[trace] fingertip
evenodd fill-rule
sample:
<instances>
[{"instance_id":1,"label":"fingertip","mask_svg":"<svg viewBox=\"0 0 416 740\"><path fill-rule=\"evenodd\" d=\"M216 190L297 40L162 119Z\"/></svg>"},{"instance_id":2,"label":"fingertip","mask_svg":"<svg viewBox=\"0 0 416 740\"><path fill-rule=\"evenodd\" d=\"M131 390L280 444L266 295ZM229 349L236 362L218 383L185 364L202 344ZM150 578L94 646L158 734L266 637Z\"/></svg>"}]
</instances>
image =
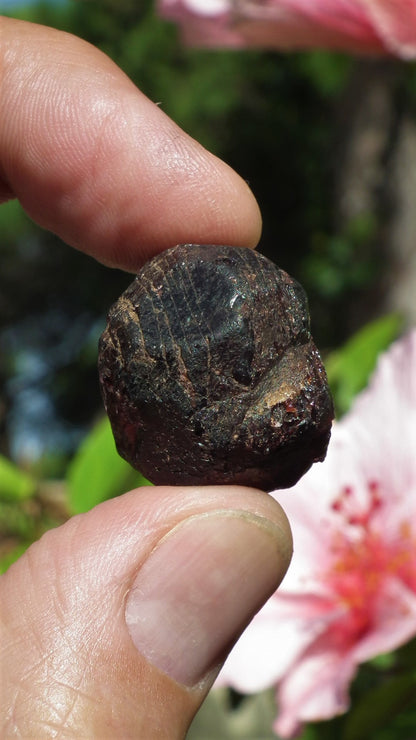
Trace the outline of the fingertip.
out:
<instances>
[{"instance_id":1,"label":"fingertip","mask_svg":"<svg viewBox=\"0 0 416 740\"><path fill-rule=\"evenodd\" d=\"M153 196L149 192L147 207L139 209L133 199L131 208L125 208L122 222L116 217L100 244L100 254L92 253L109 267L120 267L134 274L147 261L163 250L185 243L206 244L221 244L245 248L255 248L260 240L262 228L261 212L255 197L248 184L229 166L189 137L185 137L187 152L182 151L182 164L177 163L178 169L170 173L168 185L160 181L154 188ZM85 250L85 242L80 234L78 247Z\"/></svg>"},{"instance_id":2,"label":"fingertip","mask_svg":"<svg viewBox=\"0 0 416 740\"><path fill-rule=\"evenodd\" d=\"M253 616L278 587L285 573L285 568L281 558L280 535L271 521L244 511L223 509L189 517L166 535L151 553L137 575L129 592L126 604L126 624L136 649L152 664L181 684L190 687L213 681L213 673L223 661L230 648Z\"/></svg>"},{"instance_id":3,"label":"fingertip","mask_svg":"<svg viewBox=\"0 0 416 740\"><path fill-rule=\"evenodd\" d=\"M142 94L127 77L105 54L79 38L48 28L8 19L3 28L3 54L5 59L2 91L3 111L0 127L0 171L5 192L15 194L34 221L57 234L69 244L93 256L105 264L135 271L154 254L179 243L188 242L255 246L259 240L261 221L258 205L246 182L229 167L179 128L160 108Z\"/></svg>"},{"instance_id":4,"label":"fingertip","mask_svg":"<svg viewBox=\"0 0 416 740\"><path fill-rule=\"evenodd\" d=\"M8 687L12 701L18 684L26 701L15 704L15 723L24 737L32 736L34 726L45 717L45 706L61 706L61 716L47 714L47 721L54 717L57 732L63 723L74 735L104 736L108 723L122 737L137 733L152 738L156 728L167 727L171 736L173 729L186 726L203 699L231 645L251 617L284 576L290 557L290 530L280 506L269 495L251 488L213 486L209 487L144 487L104 503L87 513L73 518L59 529L51 530L20 559L2 579L3 619L10 642L5 653L10 659ZM23 603L31 608L18 608Z\"/></svg>"}]
</instances>

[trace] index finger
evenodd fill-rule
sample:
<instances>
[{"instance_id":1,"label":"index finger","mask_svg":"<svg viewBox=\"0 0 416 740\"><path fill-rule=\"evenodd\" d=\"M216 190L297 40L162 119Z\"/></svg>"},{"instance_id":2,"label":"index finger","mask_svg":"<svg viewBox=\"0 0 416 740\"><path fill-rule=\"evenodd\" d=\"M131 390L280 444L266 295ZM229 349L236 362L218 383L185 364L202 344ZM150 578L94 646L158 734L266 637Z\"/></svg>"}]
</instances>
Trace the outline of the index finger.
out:
<instances>
[{"instance_id":1,"label":"index finger","mask_svg":"<svg viewBox=\"0 0 416 740\"><path fill-rule=\"evenodd\" d=\"M95 257L106 264L134 271L147 259L157 252L181 242L220 243L242 246L255 246L259 239L261 222L258 206L248 186L233 170L187 135L154 104L139 91L128 77L104 54L83 40L53 29L8 18L0 18L0 68L2 72L0 122L0 201L16 196L29 215L40 225L56 233L69 244Z\"/></svg>"}]
</instances>

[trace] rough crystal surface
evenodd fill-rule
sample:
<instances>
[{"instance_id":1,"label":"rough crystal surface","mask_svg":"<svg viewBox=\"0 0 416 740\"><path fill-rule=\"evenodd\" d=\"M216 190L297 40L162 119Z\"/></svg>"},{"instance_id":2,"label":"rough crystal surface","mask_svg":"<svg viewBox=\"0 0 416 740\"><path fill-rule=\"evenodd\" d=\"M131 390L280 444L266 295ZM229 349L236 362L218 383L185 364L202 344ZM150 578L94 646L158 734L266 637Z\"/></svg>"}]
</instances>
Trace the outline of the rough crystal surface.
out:
<instances>
[{"instance_id":1,"label":"rough crystal surface","mask_svg":"<svg viewBox=\"0 0 416 740\"><path fill-rule=\"evenodd\" d=\"M261 254L249 249L224 246L184 244L161 253L142 268L134 281L110 309L107 326L100 340L99 365L101 389L119 453L155 484L244 484L267 490L292 486L314 462L324 459L331 430L333 407L324 367L311 337L306 295L298 283Z\"/></svg>"}]
</instances>

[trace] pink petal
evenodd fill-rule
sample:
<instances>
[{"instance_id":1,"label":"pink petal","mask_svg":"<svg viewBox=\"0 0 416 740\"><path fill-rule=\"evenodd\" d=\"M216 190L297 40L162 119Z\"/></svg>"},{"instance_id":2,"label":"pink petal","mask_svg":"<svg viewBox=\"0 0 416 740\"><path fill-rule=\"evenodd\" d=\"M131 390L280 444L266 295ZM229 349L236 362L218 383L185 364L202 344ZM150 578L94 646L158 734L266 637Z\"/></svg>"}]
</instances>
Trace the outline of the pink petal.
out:
<instances>
[{"instance_id":1,"label":"pink petal","mask_svg":"<svg viewBox=\"0 0 416 740\"><path fill-rule=\"evenodd\" d=\"M292 737L301 723L327 719L345 711L349 707L348 688L359 664L398 647L416 634L416 595L406 589L398 582L392 580L386 589L380 602L377 618L371 629L358 643L342 648L335 618L327 628L299 657L280 682L278 690L278 702L279 712L275 727L278 733L283 737Z\"/></svg>"},{"instance_id":2,"label":"pink petal","mask_svg":"<svg viewBox=\"0 0 416 740\"><path fill-rule=\"evenodd\" d=\"M359 395L350 411L342 421L343 430L358 446L366 450L366 455L357 454L357 460L363 476L368 479L375 476L380 478L384 489L390 492L387 501L388 511L381 512L392 528L402 521L409 502L415 500L416 490L416 331L412 331L398 342L394 343L388 352L381 356L377 368L368 388Z\"/></svg>"},{"instance_id":3,"label":"pink petal","mask_svg":"<svg viewBox=\"0 0 416 740\"><path fill-rule=\"evenodd\" d=\"M253 620L229 655L217 679L217 686L229 685L244 693L253 693L274 685L287 671L309 645L323 633L337 616L332 610L332 604L313 595L277 596L271 598Z\"/></svg>"},{"instance_id":4,"label":"pink petal","mask_svg":"<svg viewBox=\"0 0 416 740\"><path fill-rule=\"evenodd\" d=\"M292 565L282 587L292 590L305 580L305 574L312 578L310 562L317 562L322 570L330 555L326 533L339 529L340 523L331 507L338 493L347 487L353 489L356 504L364 508L368 503L369 483L378 482L384 505L374 514L373 523L380 527L386 540L397 536L404 521L409 520L409 502L416 502L416 330L391 346L381 358L369 387L358 396L350 412L334 426L326 460L323 464L316 464L293 489L272 494L286 510L293 529L295 553ZM321 537L316 536L317 529L321 533Z\"/></svg>"},{"instance_id":5,"label":"pink petal","mask_svg":"<svg viewBox=\"0 0 416 740\"><path fill-rule=\"evenodd\" d=\"M323 47L363 53L392 53L405 58L414 58L416 54L416 9L414 0L262 0L163 0L159 0L159 13L182 24L187 42L196 45L221 46L251 46L284 49Z\"/></svg>"},{"instance_id":6,"label":"pink petal","mask_svg":"<svg viewBox=\"0 0 416 740\"><path fill-rule=\"evenodd\" d=\"M358 0L311 0L276 0L269 5L274 9L276 27L280 22L289 34L289 44L282 38L283 48L310 47L325 46L331 48L344 48L352 50L382 51L383 45L371 21L364 5ZM281 44L274 45L282 48Z\"/></svg>"},{"instance_id":7,"label":"pink petal","mask_svg":"<svg viewBox=\"0 0 416 740\"><path fill-rule=\"evenodd\" d=\"M281 587L281 591L293 593L305 589L311 590L312 586L322 595L326 593L323 573L329 569L333 558L331 543L336 532L346 533L347 525L331 507L341 491L347 487L353 487L359 501L366 505L368 493L367 484L374 476L374 461L366 459L361 466L363 440L356 434L352 436L342 423L334 425L326 460L323 464L316 464L295 487L287 491L277 491L272 494L285 510L292 527L294 546L294 556L289 570Z\"/></svg>"},{"instance_id":8,"label":"pink petal","mask_svg":"<svg viewBox=\"0 0 416 740\"><path fill-rule=\"evenodd\" d=\"M408 27L413 20L414 6L407 0L399 0L395 3L379 0L272 0L260 2L253 0L210 0L205 3L201 0L159 0L159 13L182 24L186 41L195 45L222 46L250 46L280 49L289 49L319 47L336 48L367 53L390 51L405 56L411 56L414 51L413 45L414 35Z\"/></svg>"},{"instance_id":9,"label":"pink petal","mask_svg":"<svg viewBox=\"0 0 416 740\"><path fill-rule=\"evenodd\" d=\"M158 0L158 12L162 17L180 24L182 28L182 33L185 43L195 46L207 46L230 47L243 45L240 35L229 24L229 18L230 0L213 0L205 6L204 0Z\"/></svg>"},{"instance_id":10,"label":"pink petal","mask_svg":"<svg viewBox=\"0 0 416 740\"><path fill-rule=\"evenodd\" d=\"M292 737L304 722L328 718L344 711L348 705L348 687L359 663L394 649L416 635L416 345L415 330L391 347L381 358L369 387L358 397L349 414L335 425L326 461L313 467L293 489L272 494L286 509L294 534L294 555L291 567L279 590L259 613L233 650L219 679L243 691L255 691L277 683L279 712L276 728L282 737Z\"/></svg>"},{"instance_id":11,"label":"pink petal","mask_svg":"<svg viewBox=\"0 0 416 740\"><path fill-rule=\"evenodd\" d=\"M361 663L374 658L378 655L389 652L404 644L416 635L416 594L408 589L397 579L390 579L385 583L376 615L375 621L371 629L355 647L353 651L355 661Z\"/></svg>"},{"instance_id":12,"label":"pink petal","mask_svg":"<svg viewBox=\"0 0 416 740\"><path fill-rule=\"evenodd\" d=\"M383 49L383 45L365 14L356 3L349 0L321 0L313 3L307 0L277 0L266 5L253 2L246 5L249 10L235 21L235 26L241 36L243 45L281 49L293 49L317 47L342 48L353 50L379 51Z\"/></svg>"},{"instance_id":13,"label":"pink petal","mask_svg":"<svg viewBox=\"0 0 416 740\"><path fill-rule=\"evenodd\" d=\"M384 40L386 47L399 56L409 59L415 58L416 54L416 5L415 0L362 0L362 3L365 7L380 35Z\"/></svg>"},{"instance_id":14,"label":"pink petal","mask_svg":"<svg viewBox=\"0 0 416 740\"><path fill-rule=\"evenodd\" d=\"M345 712L349 705L348 690L349 685L355 674L357 666L350 654L341 654L336 646L331 646L330 634L323 634L319 641L316 641L280 683L277 694L278 712L275 728L279 735L284 738L293 737L301 724L306 722L324 720Z\"/></svg>"}]
</instances>

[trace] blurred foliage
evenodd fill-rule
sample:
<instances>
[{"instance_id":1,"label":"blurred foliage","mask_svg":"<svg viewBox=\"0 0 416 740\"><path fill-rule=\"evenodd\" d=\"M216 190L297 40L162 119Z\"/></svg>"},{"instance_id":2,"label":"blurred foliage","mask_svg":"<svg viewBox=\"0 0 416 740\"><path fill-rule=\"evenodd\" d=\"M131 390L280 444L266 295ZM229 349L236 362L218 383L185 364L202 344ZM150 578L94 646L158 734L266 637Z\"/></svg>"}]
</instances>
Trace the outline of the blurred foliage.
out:
<instances>
[{"instance_id":1,"label":"blurred foliage","mask_svg":"<svg viewBox=\"0 0 416 740\"><path fill-rule=\"evenodd\" d=\"M67 520L69 512L67 507L65 485L64 481L55 481L39 480L32 474L28 473L4 458L0 457L0 573L4 572L33 542L41 537L43 533Z\"/></svg>"},{"instance_id":2,"label":"blurred foliage","mask_svg":"<svg viewBox=\"0 0 416 740\"><path fill-rule=\"evenodd\" d=\"M272 730L273 723L276 715L276 704L272 690L245 697L239 697L236 702L234 694L225 688L211 691L203 706L196 716L187 735L187 740L272 740L276 737Z\"/></svg>"},{"instance_id":3,"label":"blurred foliage","mask_svg":"<svg viewBox=\"0 0 416 740\"><path fill-rule=\"evenodd\" d=\"M71 513L75 514L87 511L106 499L116 496L128 490L145 485L150 485L146 479L131 468L129 464L119 456L116 450L110 424L107 418L103 419L97 423L78 450L68 469L68 502Z\"/></svg>"},{"instance_id":4,"label":"blurred foliage","mask_svg":"<svg viewBox=\"0 0 416 740\"><path fill-rule=\"evenodd\" d=\"M366 247L370 244L377 229L373 214L361 214L348 223L344 231L334 235L326 234L315 234L311 244L311 248L304 261L304 270L305 280L311 282L322 297L328 300L334 299L338 296L358 289L365 288L374 276L375 268L373 257Z\"/></svg>"},{"instance_id":5,"label":"blurred foliage","mask_svg":"<svg viewBox=\"0 0 416 740\"><path fill-rule=\"evenodd\" d=\"M36 488L36 484L32 477L19 469L5 457L0 456L0 501L20 501L30 497L34 492Z\"/></svg>"},{"instance_id":6,"label":"blurred foliage","mask_svg":"<svg viewBox=\"0 0 416 740\"><path fill-rule=\"evenodd\" d=\"M401 325L401 317L396 315L388 315L365 326L351 338L347 342L344 346L332 352L326 359L326 368L329 382L334 399L337 416L344 414L349 408L354 398L366 385L375 367L378 356L382 351L386 350L393 340L398 336Z\"/></svg>"},{"instance_id":7,"label":"blurred foliage","mask_svg":"<svg viewBox=\"0 0 416 740\"><path fill-rule=\"evenodd\" d=\"M343 740L365 740L376 731L378 740L387 740L393 736L398 739L402 737L407 738L416 726L416 710L415 706L416 686L416 670L385 677L381 682L365 695L361 696L346 719L344 732L342 736Z\"/></svg>"}]
</instances>

